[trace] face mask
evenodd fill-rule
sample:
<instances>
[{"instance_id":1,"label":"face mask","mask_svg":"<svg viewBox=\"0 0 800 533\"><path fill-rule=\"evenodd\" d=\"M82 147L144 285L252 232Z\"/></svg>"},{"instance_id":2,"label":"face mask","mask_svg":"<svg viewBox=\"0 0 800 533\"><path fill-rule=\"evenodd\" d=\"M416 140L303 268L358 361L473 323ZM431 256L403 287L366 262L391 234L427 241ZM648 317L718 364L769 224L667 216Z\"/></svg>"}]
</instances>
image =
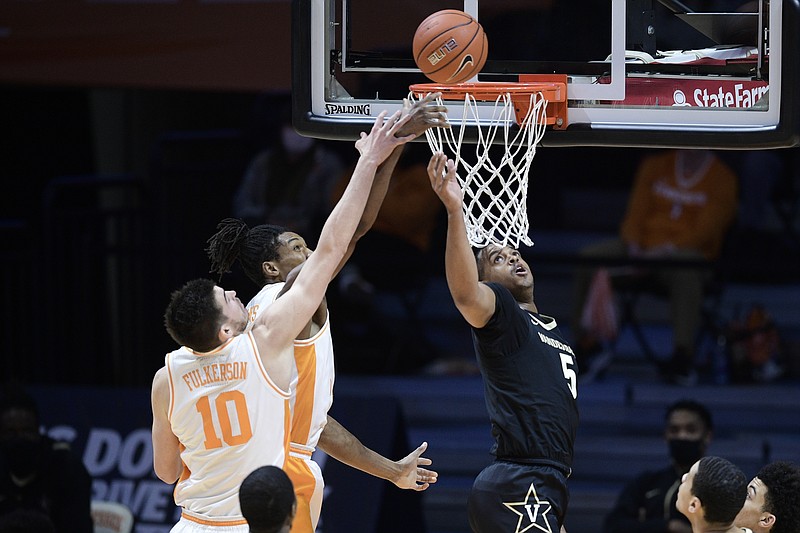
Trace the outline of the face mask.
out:
<instances>
[{"instance_id":1,"label":"face mask","mask_svg":"<svg viewBox=\"0 0 800 533\"><path fill-rule=\"evenodd\" d=\"M704 442L700 439L696 440L674 439L668 440L670 456L678 465L687 466L691 465L703 457L704 449Z\"/></svg>"}]
</instances>

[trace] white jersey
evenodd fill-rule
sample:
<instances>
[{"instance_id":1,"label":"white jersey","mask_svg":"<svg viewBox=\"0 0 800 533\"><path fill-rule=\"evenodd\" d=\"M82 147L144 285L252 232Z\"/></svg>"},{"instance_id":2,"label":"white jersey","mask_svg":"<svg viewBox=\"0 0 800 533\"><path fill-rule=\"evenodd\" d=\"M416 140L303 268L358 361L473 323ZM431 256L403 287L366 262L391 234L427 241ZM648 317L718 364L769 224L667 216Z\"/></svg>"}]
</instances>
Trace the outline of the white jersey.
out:
<instances>
[{"instance_id":1,"label":"white jersey","mask_svg":"<svg viewBox=\"0 0 800 533\"><path fill-rule=\"evenodd\" d=\"M312 455L320 435L327 421L327 414L332 404L335 373L334 366L333 345L330 328L330 316L329 312L326 321L319 330L308 339L295 341L295 362L290 390L292 391L292 424L290 449L302 454ZM251 324L276 299L285 282L265 285L250 301L247 306L250 316Z\"/></svg>"},{"instance_id":2,"label":"white jersey","mask_svg":"<svg viewBox=\"0 0 800 533\"><path fill-rule=\"evenodd\" d=\"M274 302L277 297L279 292L283 289L285 282L276 283L265 285L248 303L246 307L249 313L249 317L248 330L251 329L256 319L264 309Z\"/></svg>"},{"instance_id":3,"label":"white jersey","mask_svg":"<svg viewBox=\"0 0 800 533\"><path fill-rule=\"evenodd\" d=\"M332 338L329 315L321 329L308 340L295 340L295 367L298 377L293 403L290 451L302 451L313 453L327 420L327 414L333 402L333 389L335 376Z\"/></svg>"},{"instance_id":4,"label":"white jersey","mask_svg":"<svg viewBox=\"0 0 800 533\"><path fill-rule=\"evenodd\" d=\"M184 469L174 491L175 503L183 508L183 516L196 522L218 524L236 524L243 520L239 506L238 493L240 484L249 473L263 465L283 466L285 462L291 415L289 393L280 389L269 377L263 365L253 335L249 332L237 336L211 352L200 354L184 347L167 354L166 361L170 385L169 418L172 430L179 440Z\"/></svg>"},{"instance_id":5,"label":"white jersey","mask_svg":"<svg viewBox=\"0 0 800 533\"><path fill-rule=\"evenodd\" d=\"M320 467L311 458L327 420L327 413L333 401L334 368L333 348L329 315L322 327L307 340L294 340L294 366L290 385L292 417L290 441L284 469L292 481L298 501L298 511L291 530L295 533L313 533L317 528L324 492L324 482ZM274 302L285 283L280 282L265 286L247 305L252 323Z\"/></svg>"}]
</instances>

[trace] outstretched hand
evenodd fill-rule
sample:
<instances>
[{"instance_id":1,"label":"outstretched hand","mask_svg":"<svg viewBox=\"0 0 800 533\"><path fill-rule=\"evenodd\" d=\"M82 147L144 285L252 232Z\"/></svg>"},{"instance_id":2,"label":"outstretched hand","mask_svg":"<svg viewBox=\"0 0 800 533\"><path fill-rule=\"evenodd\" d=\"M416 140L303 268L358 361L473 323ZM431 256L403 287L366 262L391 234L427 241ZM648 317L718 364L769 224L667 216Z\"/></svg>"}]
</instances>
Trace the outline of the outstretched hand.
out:
<instances>
[{"instance_id":1,"label":"outstretched hand","mask_svg":"<svg viewBox=\"0 0 800 533\"><path fill-rule=\"evenodd\" d=\"M427 169L432 188L444 205L448 212L454 212L461 209L463 201L463 192L456 178L456 172L455 163L447 158L443 153L438 152L433 154L428 164Z\"/></svg>"},{"instance_id":2,"label":"outstretched hand","mask_svg":"<svg viewBox=\"0 0 800 533\"><path fill-rule=\"evenodd\" d=\"M438 473L421 467L432 464L432 460L420 456L427 448L427 442L423 442L418 448L402 459L398 463L402 468L401 475L393 482L398 488L420 491L426 490L432 483L436 483L438 477Z\"/></svg>"},{"instance_id":3,"label":"outstretched hand","mask_svg":"<svg viewBox=\"0 0 800 533\"><path fill-rule=\"evenodd\" d=\"M428 129L435 127L451 127L447 121L447 107L437 104L437 100L442 94L438 93L430 93L422 99L417 101L412 104L407 98L403 100L403 108L401 116L408 116L409 120L400 130L397 134L402 136L409 135L420 136Z\"/></svg>"},{"instance_id":4,"label":"outstretched hand","mask_svg":"<svg viewBox=\"0 0 800 533\"><path fill-rule=\"evenodd\" d=\"M402 117L400 111L396 112L386 120L387 111L382 111L376 118L369 134L362 132L360 134L360 139L356 141L355 146L363 158L370 158L379 163L383 162L394 149L398 145L403 144L413 139L415 135L396 136L397 132L410 121L410 114Z\"/></svg>"}]
</instances>

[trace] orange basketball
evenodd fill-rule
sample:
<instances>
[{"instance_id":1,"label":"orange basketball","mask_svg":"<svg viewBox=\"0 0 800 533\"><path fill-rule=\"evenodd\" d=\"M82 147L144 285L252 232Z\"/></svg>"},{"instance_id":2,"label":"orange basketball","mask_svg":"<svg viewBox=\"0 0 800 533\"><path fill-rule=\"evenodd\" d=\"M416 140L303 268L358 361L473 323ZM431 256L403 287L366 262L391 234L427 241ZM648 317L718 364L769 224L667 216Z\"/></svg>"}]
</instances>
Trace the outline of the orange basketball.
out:
<instances>
[{"instance_id":1,"label":"orange basketball","mask_svg":"<svg viewBox=\"0 0 800 533\"><path fill-rule=\"evenodd\" d=\"M488 42L482 26L470 15L459 10L447 9L431 14L417 28L413 41L413 53L416 64L427 77L436 83L454 84L463 82L475 76L484 66L488 51Z\"/></svg>"}]
</instances>

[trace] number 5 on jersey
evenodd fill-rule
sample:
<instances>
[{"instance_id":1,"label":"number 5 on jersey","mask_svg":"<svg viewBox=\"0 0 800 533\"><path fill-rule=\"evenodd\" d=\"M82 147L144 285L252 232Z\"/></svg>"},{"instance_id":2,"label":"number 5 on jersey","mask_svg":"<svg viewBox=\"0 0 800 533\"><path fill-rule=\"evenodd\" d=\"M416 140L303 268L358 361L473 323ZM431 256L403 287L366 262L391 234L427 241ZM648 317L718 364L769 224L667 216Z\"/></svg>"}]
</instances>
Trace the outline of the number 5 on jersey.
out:
<instances>
[{"instance_id":1,"label":"number 5 on jersey","mask_svg":"<svg viewBox=\"0 0 800 533\"><path fill-rule=\"evenodd\" d=\"M564 353L560 353L561 365L564 377L566 378L568 386L572 395L573 399L577 399L577 376L575 371L572 367L575 363L572 355Z\"/></svg>"}]
</instances>

